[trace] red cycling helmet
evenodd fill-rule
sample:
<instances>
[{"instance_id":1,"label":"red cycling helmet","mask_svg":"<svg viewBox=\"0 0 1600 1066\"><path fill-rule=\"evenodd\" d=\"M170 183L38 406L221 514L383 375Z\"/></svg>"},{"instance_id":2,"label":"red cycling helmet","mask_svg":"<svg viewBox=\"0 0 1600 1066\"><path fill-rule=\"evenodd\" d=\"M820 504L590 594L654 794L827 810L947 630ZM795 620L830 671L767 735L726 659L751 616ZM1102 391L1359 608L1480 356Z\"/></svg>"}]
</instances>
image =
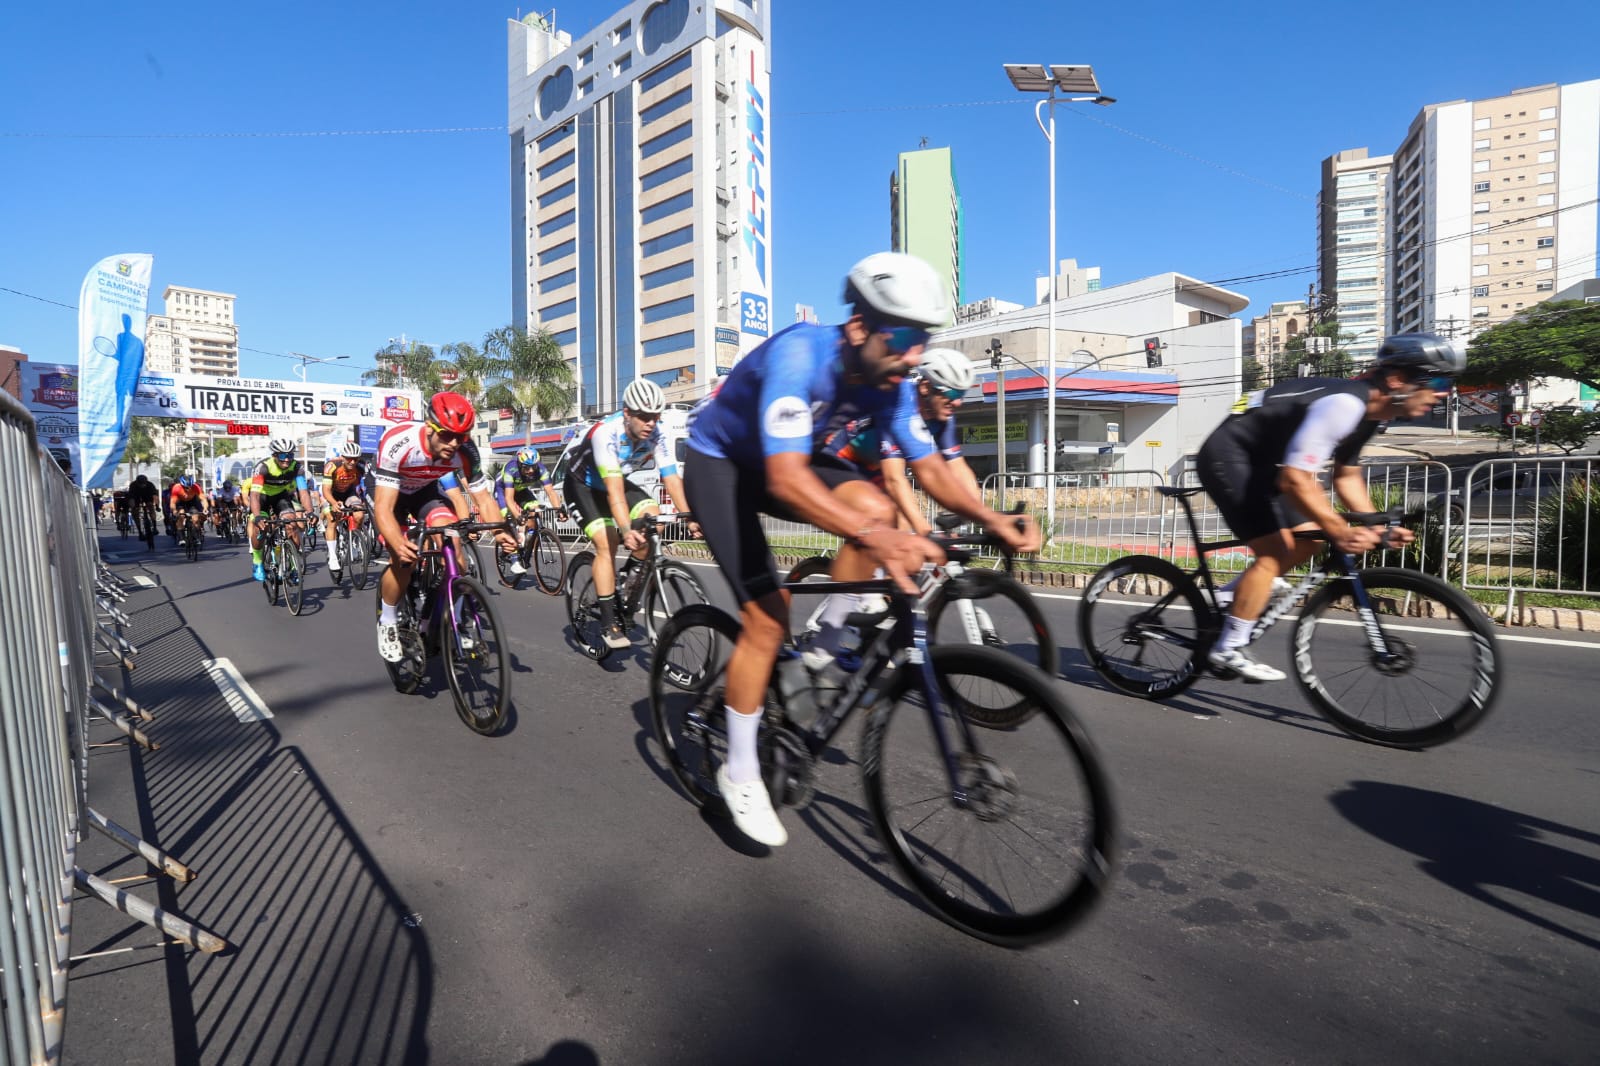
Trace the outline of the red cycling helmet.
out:
<instances>
[{"instance_id":1,"label":"red cycling helmet","mask_svg":"<svg viewBox=\"0 0 1600 1066\"><path fill-rule=\"evenodd\" d=\"M471 403L463 396L457 393L447 391L435 394L429 402L429 420L436 427L463 436L470 432L475 422L475 412Z\"/></svg>"}]
</instances>

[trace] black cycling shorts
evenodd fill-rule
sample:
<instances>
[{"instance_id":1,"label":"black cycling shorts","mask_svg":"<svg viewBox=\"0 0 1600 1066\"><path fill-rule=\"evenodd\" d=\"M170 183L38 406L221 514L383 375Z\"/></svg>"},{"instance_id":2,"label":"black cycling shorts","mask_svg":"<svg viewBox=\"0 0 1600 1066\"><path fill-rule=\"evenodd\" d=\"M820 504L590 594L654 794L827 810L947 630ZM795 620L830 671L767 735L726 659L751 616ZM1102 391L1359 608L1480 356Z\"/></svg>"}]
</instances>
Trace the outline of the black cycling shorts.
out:
<instances>
[{"instance_id":1,"label":"black cycling shorts","mask_svg":"<svg viewBox=\"0 0 1600 1066\"><path fill-rule=\"evenodd\" d=\"M429 516L440 508L448 509L453 521L458 515L435 480L412 493L400 493L395 501L394 516L403 529L408 518L415 518L419 524L428 525Z\"/></svg>"},{"instance_id":2,"label":"black cycling shorts","mask_svg":"<svg viewBox=\"0 0 1600 1066\"><path fill-rule=\"evenodd\" d=\"M564 508L581 531L592 539L599 533L601 528L615 526L605 491L592 489L576 476L570 474L563 480L562 491ZM631 518L638 517L644 505L657 503L651 495L628 479L624 478L625 500Z\"/></svg>"},{"instance_id":3,"label":"black cycling shorts","mask_svg":"<svg viewBox=\"0 0 1600 1066\"><path fill-rule=\"evenodd\" d=\"M762 513L790 521L804 521L768 492L764 468L746 469L728 459L708 456L688 446L683 476L690 510L715 561L731 585L740 603L756 600L777 590L779 584L776 567L759 519ZM814 462L811 469L830 490L847 482L868 480L861 472L852 467Z\"/></svg>"},{"instance_id":4,"label":"black cycling shorts","mask_svg":"<svg viewBox=\"0 0 1600 1066\"><path fill-rule=\"evenodd\" d=\"M203 501L198 498L194 498L196 499L180 501L174 505L174 510L180 513L193 514L203 513L204 507Z\"/></svg>"},{"instance_id":5,"label":"black cycling shorts","mask_svg":"<svg viewBox=\"0 0 1600 1066\"><path fill-rule=\"evenodd\" d=\"M261 498L261 513L271 515L282 515L287 513L301 511L296 493L285 492L272 495L263 494Z\"/></svg>"},{"instance_id":6,"label":"black cycling shorts","mask_svg":"<svg viewBox=\"0 0 1600 1066\"><path fill-rule=\"evenodd\" d=\"M1281 468L1261 462L1237 445L1212 438L1206 441L1197 456L1197 471L1200 482L1236 537L1246 541L1304 524L1311 521L1282 496L1278 484Z\"/></svg>"}]
</instances>

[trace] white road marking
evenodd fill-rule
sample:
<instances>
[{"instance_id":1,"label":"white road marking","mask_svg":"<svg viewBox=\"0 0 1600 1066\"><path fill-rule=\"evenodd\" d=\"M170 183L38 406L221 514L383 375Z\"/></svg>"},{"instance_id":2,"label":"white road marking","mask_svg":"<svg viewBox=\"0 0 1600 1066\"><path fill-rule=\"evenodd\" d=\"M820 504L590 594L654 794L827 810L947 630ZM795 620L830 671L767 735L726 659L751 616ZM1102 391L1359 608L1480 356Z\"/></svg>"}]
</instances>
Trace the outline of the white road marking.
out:
<instances>
[{"instance_id":1,"label":"white road marking","mask_svg":"<svg viewBox=\"0 0 1600 1066\"><path fill-rule=\"evenodd\" d=\"M1600 641L1585 641L1514 635L1497 630L1497 640L1501 642L1531 643L1549 646L1594 649L1600 646ZM1466 635L1462 630L1446 630L1424 627L1387 625L1397 631L1449 635ZM1081 601L1082 595L1055 594L1038 592L1029 590L1035 598L1069 601ZM1341 621L1324 618L1321 624L1357 626L1362 624L1358 621ZM1143 606L1138 601L1104 599L1100 602L1131 606ZM677 561L687 565L705 568L716 568L715 563L695 562L681 559ZM1170 609L1185 611L1190 609L1187 605L1173 604ZM1293 620L1298 615L1288 615L1279 621Z\"/></svg>"},{"instance_id":2,"label":"white road marking","mask_svg":"<svg viewBox=\"0 0 1600 1066\"><path fill-rule=\"evenodd\" d=\"M147 588L157 587L157 582L147 576L137 575L131 578L132 583L139 586Z\"/></svg>"},{"instance_id":3,"label":"white road marking","mask_svg":"<svg viewBox=\"0 0 1600 1066\"><path fill-rule=\"evenodd\" d=\"M247 723L272 718L272 712L227 657L203 661L203 666L218 687L224 699L239 721Z\"/></svg>"}]
</instances>

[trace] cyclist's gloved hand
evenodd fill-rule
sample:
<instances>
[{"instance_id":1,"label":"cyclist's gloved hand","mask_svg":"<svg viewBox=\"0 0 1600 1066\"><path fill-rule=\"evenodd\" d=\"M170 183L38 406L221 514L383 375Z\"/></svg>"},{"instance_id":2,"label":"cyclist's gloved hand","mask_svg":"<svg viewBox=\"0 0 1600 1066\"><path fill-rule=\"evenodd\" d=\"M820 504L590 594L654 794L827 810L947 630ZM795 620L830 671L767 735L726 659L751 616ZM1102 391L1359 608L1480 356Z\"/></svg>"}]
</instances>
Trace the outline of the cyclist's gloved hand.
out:
<instances>
[{"instance_id":1,"label":"cyclist's gloved hand","mask_svg":"<svg viewBox=\"0 0 1600 1066\"><path fill-rule=\"evenodd\" d=\"M1036 524L1031 517L995 512L991 512L985 517L984 526L988 532L1002 540L1013 553L1024 554L1037 551L1041 544L1041 534Z\"/></svg>"},{"instance_id":2,"label":"cyclist's gloved hand","mask_svg":"<svg viewBox=\"0 0 1600 1066\"><path fill-rule=\"evenodd\" d=\"M946 559L943 549L927 538L906 534L894 529L871 529L858 534L855 543L873 557L902 591L913 594L917 592L917 586L910 576L921 570L923 564L942 564Z\"/></svg>"},{"instance_id":3,"label":"cyclist's gloved hand","mask_svg":"<svg viewBox=\"0 0 1600 1066\"><path fill-rule=\"evenodd\" d=\"M622 543L624 548L631 552L636 551L644 547L646 542L644 535L636 530L630 529L623 534Z\"/></svg>"},{"instance_id":4,"label":"cyclist's gloved hand","mask_svg":"<svg viewBox=\"0 0 1600 1066\"><path fill-rule=\"evenodd\" d=\"M1379 529L1368 526L1347 525L1343 529L1329 535L1330 542L1341 551L1350 554L1360 554L1378 546L1382 542L1383 534Z\"/></svg>"}]
</instances>

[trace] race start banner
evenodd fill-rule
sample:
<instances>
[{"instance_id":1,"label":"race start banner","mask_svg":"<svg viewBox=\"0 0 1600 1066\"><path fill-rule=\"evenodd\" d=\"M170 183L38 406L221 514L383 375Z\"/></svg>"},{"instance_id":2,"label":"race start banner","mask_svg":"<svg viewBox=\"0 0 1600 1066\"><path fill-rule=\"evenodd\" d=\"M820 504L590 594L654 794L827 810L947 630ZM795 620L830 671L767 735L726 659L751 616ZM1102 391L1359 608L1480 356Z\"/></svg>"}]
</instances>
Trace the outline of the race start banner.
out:
<instances>
[{"instance_id":1,"label":"race start banner","mask_svg":"<svg viewBox=\"0 0 1600 1066\"><path fill-rule=\"evenodd\" d=\"M79 299L79 363L78 430L81 466L73 474L84 488L108 488L128 442L129 405L143 367L147 299L154 260L150 254L124 254L100 260L85 276Z\"/></svg>"},{"instance_id":2,"label":"race start banner","mask_svg":"<svg viewBox=\"0 0 1600 1066\"><path fill-rule=\"evenodd\" d=\"M420 420L423 411L419 391L345 386L330 384L204 375L146 375L140 377L132 406L133 415L172 418L219 425L293 423L312 425L391 425Z\"/></svg>"}]
</instances>

